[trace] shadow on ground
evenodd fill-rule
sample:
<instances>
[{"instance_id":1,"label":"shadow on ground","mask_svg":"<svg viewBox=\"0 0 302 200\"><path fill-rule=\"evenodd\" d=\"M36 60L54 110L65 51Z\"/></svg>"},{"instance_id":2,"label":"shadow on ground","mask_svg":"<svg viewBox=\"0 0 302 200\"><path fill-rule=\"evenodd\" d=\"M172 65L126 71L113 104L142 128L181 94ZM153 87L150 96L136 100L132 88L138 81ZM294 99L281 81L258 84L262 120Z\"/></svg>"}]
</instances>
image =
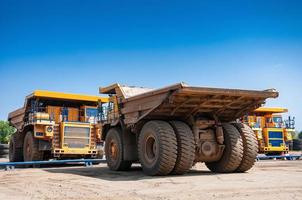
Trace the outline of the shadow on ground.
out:
<instances>
[{"instance_id":1,"label":"shadow on ground","mask_svg":"<svg viewBox=\"0 0 302 200\"><path fill-rule=\"evenodd\" d=\"M59 173L70 174L89 177L92 178L114 181L131 181L135 180L152 179L158 179L170 177L174 177L174 175L164 176L146 176L143 172L141 167L139 166L134 166L128 171L111 171L107 166L103 166L97 165L93 167L78 167L66 168L62 168L42 169L45 171L52 173ZM209 171L203 170L192 170L187 173L187 174L181 176L194 176L211 175L215 175L215 174Z\"/></svg>"}]
</instances>

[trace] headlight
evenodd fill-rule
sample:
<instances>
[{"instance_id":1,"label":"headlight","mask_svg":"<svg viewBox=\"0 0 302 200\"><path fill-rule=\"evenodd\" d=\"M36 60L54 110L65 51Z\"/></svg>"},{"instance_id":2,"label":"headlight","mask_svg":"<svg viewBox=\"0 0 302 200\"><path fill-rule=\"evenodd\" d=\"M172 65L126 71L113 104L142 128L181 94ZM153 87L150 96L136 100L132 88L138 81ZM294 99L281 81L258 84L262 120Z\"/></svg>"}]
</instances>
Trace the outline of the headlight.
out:
<instances>
[{"instance_id":1,"label":"headlight","mask_svg":"<svg viewBox=\"0 0 302 200\"><path fill-rule=\"evenodd\" d=\"M47 132L52 132L53 131L53 127L49 126L48 128L47 126Z\"/></svg>"}]
</instances>

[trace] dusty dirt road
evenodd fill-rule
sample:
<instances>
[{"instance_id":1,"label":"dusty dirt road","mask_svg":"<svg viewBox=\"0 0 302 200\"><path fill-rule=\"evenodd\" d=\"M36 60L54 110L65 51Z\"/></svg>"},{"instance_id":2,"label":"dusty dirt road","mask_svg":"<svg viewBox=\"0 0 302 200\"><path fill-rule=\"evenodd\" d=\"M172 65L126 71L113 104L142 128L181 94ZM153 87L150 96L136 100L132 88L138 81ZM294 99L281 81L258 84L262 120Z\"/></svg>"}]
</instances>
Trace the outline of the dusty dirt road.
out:
<instances>
[{"instance_id":1,"label":"dusty dirt road","mask_svg":"<svg viewBox=\"0 0 302 200\"><path fill-rule=\"evenodd\" d=\"M0 170L0 199L81 199L100 199L105 200L122 199L122 200L135 199L222 199L226 200L231 199L286 199L297 200L302 198L302 161L262 161L256 163L255 167L247 173L237 174L214 174L209 172L203 164L198 164L185 176L149 177L144 175L139 166L134 167L130 172L113 172L108 170L106 164L97 165L91 168L87 168L80 166L54 168L18 169L11 171Z\"/></svg>"}]
</instances>

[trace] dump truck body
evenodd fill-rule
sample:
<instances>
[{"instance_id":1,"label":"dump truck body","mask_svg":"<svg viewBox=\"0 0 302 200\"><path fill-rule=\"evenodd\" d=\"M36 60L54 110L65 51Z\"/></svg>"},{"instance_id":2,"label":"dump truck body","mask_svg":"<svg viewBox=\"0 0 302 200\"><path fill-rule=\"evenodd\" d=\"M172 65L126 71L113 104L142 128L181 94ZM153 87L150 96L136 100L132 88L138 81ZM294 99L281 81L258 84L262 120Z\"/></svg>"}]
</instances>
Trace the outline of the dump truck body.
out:
<instances>
[{"instance_id":1,"label":"dump truck body","mask_svg":"<svg viewBox=\"0 0 302 200\"><path fill-rule=\"evenodd\" d=\"M125 118L124 123L128 125L134 124L144 118L165 118L169 119L176 118L185 120L191 116L211 114L215 114L221 121L230 121L235 120L243 114L258 107L263 104L266 98L277 95L273 90L262 91L240 90L196 87L190 87L183 84L177 84L158 90L153 90L126 98L128 95L122 95L117 97L122 99L123 107L121 111Z\"/></svg>"},{"instance_id":2,"label":"dump truck body","mask_svg":"<svg viewBox=\"0 0 302 200\"><path fill-rule=\"evenodd\" d=\"M259 147L259 153L262 153L270 155L273 154L283 154L288 153L289 149L289 144L292 139L292 133L295 132L294 126L293 119L289 119L290 123L286 123L282 118L281 113L285 113L289 111L285 108L271 107L261 107L250 112L242 118L242 121L250 126L253 130L257 136Z\"/></svg>"},{"instance_id":3,"label":"dump truck body","mask_svg":"<svg viewBox=\"0 0 302 200\"><path fill-rule=\"evenodd\" d=\"M172 173L180 174L185 172L191 166L193 162L205 162L209 164L209 168L213 171L229 172L236 170L227 166L226 161L220 161L226 163L220 163L219 160L231 160L224 158L224 152L231 155L229 145L235 145L235 139L230 137L235 133L241 142L241 146L243 145L240 133L244 134L245 129L237 124L231 125L230 123L247 113L261 106L267 98L275 98L279 95L274 89L261 91L228 89L197 87L193 87L180 83L156 90L147 88L129 87L116 84L104 88L100 88L100 93L110 95L108 107L103 106L103 110L106 111L101 122L102 130L102 139L106 140L107 150L106 154L107 162L110 168L115 170L127 168L131 162L138 160L140 161L146 173L152 175L162 175ZM170 165L160 160L160 154L170 155L171 159ZM118 157L115 152L122 152L122 158ZM184 149L189 149L190 152L182 152ZM183 158L182 154L191 155ZM187 167L183 167L182 163L186 163ZM116 158L120 162L113 162ZM177 154L174 162L174 154ZM257 142L252 138L254 144ZM240 153L241 158L244 156ZM239 151L242 147L238 147ZM114 155L111 160L111 155Z\"/></svg>"},{"instance_id":4,"label":"dump truck body","mask_svg":"<svg viewBox=\"0 0 302 200\"><path fill-rule=\"evenodd\" d=\"M18 131L12 136L11 143L11 161L32 160L39 160L53 158L66 158L93 157L102 156L102 151L96 147L100 144L98 118L98 106L99 102L107 103L107 99L94 96L82 95L38 90L27 96L23 107L9 114L8 119L11 125L15 127Z\"/></svg>"}]
</instances>

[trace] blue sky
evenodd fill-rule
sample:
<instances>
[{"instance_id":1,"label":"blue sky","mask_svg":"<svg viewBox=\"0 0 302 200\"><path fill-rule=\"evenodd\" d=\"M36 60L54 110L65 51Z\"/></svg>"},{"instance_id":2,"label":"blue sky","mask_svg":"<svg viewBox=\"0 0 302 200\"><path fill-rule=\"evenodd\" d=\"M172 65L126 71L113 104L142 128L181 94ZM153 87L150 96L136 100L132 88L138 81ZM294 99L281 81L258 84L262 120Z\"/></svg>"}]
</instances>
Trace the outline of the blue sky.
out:
<instances>
[{"instance_id":1,"label":"blue sky","mask_svg":"<svg viewBox=\"0 0 302 200\"><path fill-rule=\"evenodd\" d=\"M268 106L281 106L289 108L290 115L296 116L297 128L302 131L302 65L302 1L287 0L241 1L106 1L71 1L25 1L1 0L0 5L0 82L1 86L0 111L0 119L6 119L8 112L22 106L25 95L36 89L43 89L77 93L98 94L98 87L117 82L132 85L159 87L182 81L198 86L227 87L249 89L259 89L276 88L280 93L280 98L268 101Z\"/></svg>"}]
</instances>

